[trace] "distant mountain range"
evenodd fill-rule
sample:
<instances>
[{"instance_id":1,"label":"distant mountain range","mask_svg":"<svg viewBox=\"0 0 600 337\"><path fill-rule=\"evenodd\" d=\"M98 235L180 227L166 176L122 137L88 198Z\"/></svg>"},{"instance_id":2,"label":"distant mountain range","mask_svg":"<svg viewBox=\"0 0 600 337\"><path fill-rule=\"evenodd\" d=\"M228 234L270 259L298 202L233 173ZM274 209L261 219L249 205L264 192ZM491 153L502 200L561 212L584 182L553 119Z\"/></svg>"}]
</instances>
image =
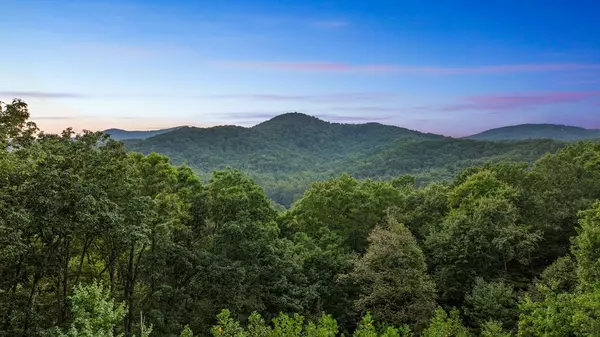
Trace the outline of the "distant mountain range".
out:
<instances>
[{"instance_id":1,"label":"distant mountain range","mask_svg":"<svg viewBox=\"0 0 600 337\"><path fill-rule=\"evenodd\" d=\"M586 139L600 138L600 130L594 130L571 126L551 124L524 124L520 125L510 126L488 130L465 138L480 140L489 140L493 141L500 140L513 140L536 139L551 139L567 141L574 141Z\"/></svg>"},{"instance_id":2,"label":"distant mountain range","mask_svg":"<svg viewBox=\"0 0 600 337\"><path fill-rule=\"evenodd\" d=\"M108 129L101 132L108 134L115 140L140 139L144 139L149 138L154 136L172 131L177 129L181 127L174 127L172 128L155 130L141 131L131 131L114 128Z\"/></svg>"},{"instance_id":3,"label":"distant mountain range","mask_svg":"<svg viewBox=\"0 0 600 337\"><path fill-rule=\"evenodd\" d=\"M463 168L481 163L506 159L531 162L566 145L567 141L600 137L600 131L554 125L532 125L498 128L465 138L452 138L378 123L352 124L333 123L300 113L286 113L252 127L222 126L208 128L184 127L135 133L121 130L112 133L113 138L122 140L128 149L146 154L155 152L169 156L175 164L188 164L202 175L209 175L212 171L230 167L246 171L265 188L270 197L288 207L314 181L329 178L345 172L360 178L387 178L404 174L414 174L421 182L449 179Z\"/></svg>"},{"instance_id":4,"label":"distant mountain range","mask_svg":"<svg viewBox=\"0 0 600 337\"><path fill-rule=\"evenodd\" d=\"M600 138L600 130L596 129L587 129L580 127L555 124L523 124L496 128L461 138L480 140L499 141L516 140L539 139L551 139L565 141L573 141ZM182 128L187 128L187 126L180 126L164 129L141 131L132 131L114 128L102 131L108 134L117 140L144 139L148 138ZM306 121L321 120L311 116L299 113L288 113L275 117L271 120L262 123L252 128L255 128L266 125L277 125L276 121L280 119L292 120L288 115L304 116ZM347 124L329 123L329 124L350 126L363 125L381 125L398 129L409 130L400 127L383 125L378 123L352 124ZM210 128L201 128L204 130L209 130L215 128L223 128L221 126ZM418 131L412 131L418 133Z\"/></svg>"}]
</instances>

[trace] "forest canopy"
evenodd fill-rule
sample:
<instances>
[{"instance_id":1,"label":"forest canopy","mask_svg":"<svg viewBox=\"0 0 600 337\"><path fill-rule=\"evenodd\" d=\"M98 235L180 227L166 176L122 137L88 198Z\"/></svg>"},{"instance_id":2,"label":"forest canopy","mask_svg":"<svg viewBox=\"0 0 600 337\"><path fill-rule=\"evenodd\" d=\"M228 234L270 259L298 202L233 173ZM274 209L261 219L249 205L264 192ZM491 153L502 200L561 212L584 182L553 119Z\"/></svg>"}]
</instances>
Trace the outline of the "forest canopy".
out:
<instances>
[{"instance_id":1,"label":"forest canopy","mask_svg":"<svg viewBox=\"0 0 600 337\"><path fill-rule=\"evenodd\" d=\"M416 176L393 173L374 181L348 173L312 184L288 209L279 208L250 176L236 169L215 170L205 182L190 166L174 165L165 154L128 152L124 144L96 131L74 134L70 128L58 135L42 133L29 119L28 105L19 99L0 106L0 336L347 336L600 336L600 144L592 142L566 144L532 162L503 160L481 162L458 170L452 178L419 184ZM398 161L391 150L385 155Z\"/></svg>"}]
</instances>

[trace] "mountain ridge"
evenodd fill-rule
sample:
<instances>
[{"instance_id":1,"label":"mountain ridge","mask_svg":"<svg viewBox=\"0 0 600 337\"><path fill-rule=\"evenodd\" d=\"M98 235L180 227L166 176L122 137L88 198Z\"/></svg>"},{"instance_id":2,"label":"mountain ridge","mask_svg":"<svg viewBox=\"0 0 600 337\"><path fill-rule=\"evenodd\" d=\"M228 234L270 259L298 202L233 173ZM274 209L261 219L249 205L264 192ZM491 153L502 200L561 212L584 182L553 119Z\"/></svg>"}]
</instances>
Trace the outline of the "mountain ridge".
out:
<instances>
[{"instance_id":1,"label":"mountain ridge","mask_svg":"<svg viewBox=\"0 0 600 337\"><path fill-rule=\"evenodd\" d=\"M282 205L289 206L315 181L331 178L344 172L360 178L382 179L407 174L415 175L420 184L436 180L449 180L464 168L491 161L512 160L530 163L547 153L553 153L569 143L564 141L545 139L498 141L456 138L424 133L400 127L376 123L349 124L328 122L309 115L292 113L275 117L251 127L227 125L208 128L184 127L144 139L123 140L127 150L148 154L154 152L168 156L176 164L186 164L207 179L214 170L230 168L239 169L251 175L266 191L268 195Z\"/></svg>"},{"instance_id":2,"label":"mountain ridge","mask_svg":"<svg viewBox=\"0 0 600 337\"><path fill-rule=\"evenodd\" d=\"M506 140L544 139L552 139L566 141L574 141L588 139L600 138L600 130L594 129L588 129L581 127L557 124L541 123L536 124L532 123L523 124L500 127L487 130L464 138L480 140L489 140L493 141Z\"/></svg>"},{"instance_id":3,"label":"mountain ridge","mask_svg":"<svg viewBox=\"0 0 600 337\"><path fill-rule=\"evenodd\" d=\"M114 139L117 140L140 139L144 139L149 138L156 135L166 133L186 126L177 126L172 128L149 130L126 130L118 128L112 128L101 131L109 135Z\"/></svg>"},{"instance_id":4,"label":"mountain ridge","mask_svg":"<svg viewBox=\"0 0 600 337\"><path fill-rule=\"evenodd\" d=\"M196 130L204 130L216 128L231 127L268 131L273 131L272 124L277 127L290 126L296 127L305 124L340 127L368 127L394 129L399 129L418 134L424 134L434 137L485 140L514 140L537 139L551 139L572 141L586 139L600 138L600 129L589 129L577 126L547 123L529 123L504 126L490 129L463 137L453 137L421 131L400 126L376 122L354 123L343 123L327 121L318 117L296 112L290 112L281 114L249 127L230 124L226 125L219 125L210 127L178 126L170 128L151 130L128 130L117 128L113 128L101 131L110 134L115 140L146 139L183 128L190 128Z\"/></svg>"}]
</instances>

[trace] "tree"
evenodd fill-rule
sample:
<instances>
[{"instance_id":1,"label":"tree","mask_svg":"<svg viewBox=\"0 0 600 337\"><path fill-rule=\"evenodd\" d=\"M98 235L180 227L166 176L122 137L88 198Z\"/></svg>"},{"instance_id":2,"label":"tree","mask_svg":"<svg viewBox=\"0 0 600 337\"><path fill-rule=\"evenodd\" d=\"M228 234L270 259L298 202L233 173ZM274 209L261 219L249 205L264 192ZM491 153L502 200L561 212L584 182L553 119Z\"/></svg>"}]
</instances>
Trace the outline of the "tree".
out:
<instances>
[{"instance_id":1,"label":"tree","mask_svg":"<svg viewBox=\"0 0 600 337\"><path fill-rule=\"evenodd\" d=\"M325 227L337 234L344 240L346 246L354 251L361 253L365 251L367 243L367 237L372 228L383 220L387 209L397 203L402 195L402 191L385 182L376 182L368 180L362 182L345 174L336 179L315 183L293 207L290 212L297 219L298 231L302 231L312 236L317 234L321 228Z\"/></svg>"},{"instance_id":2,"label":"tree","mask_svg":"<svg viewBox=\"0 0 600 337\"><path fill-rule=\"evenodd\" d=\"M514 279L520 279L523 274L521 266L528 265L531 252L535 250L541 238L540 233L530 226L521 222L518 208L515 203L519 196L519 190L497 179L494 173L484 170L474 174L452 190L449 198L452 208L437 231L433 231L425 240L425 247L431 264L441 300L447 305L460 305L477 276L493 278L503 276L509 278L515 273Z\"/></svg>"},{"instance_id":3,"label":"tree","mask_svg":"<svg viewBox=\"0 0 600 337\"><path fill-rule=\"evenodd\" d=\"M425 337L466 337L470 336L469 330L463 325L460 319L458 310L452 309L448 315L441 307L436 307L434 316L431 320L429 325L423 332L422 336Z\"/></svg>"},{"instance_id":4,"label":"tree","mask_svg":"<svg viewBox=\"0 0 600 337\"><path fill-rule=\"evenodd\" d=\"M403 225L398 223L395 219L388 217L386 227L376 227L369 237L369 246L365 254L358 260L352 273L353 277L361 286L361 293L355 304L361 313L372 312L375 319L391 325L400 326L406 324L412 327L414 331L420 332L426 325L435 306L435 285L426 272L427 268L423 254L409 230Z\"/></svg>"},{"instance_id":5,"label":"tree","mask_svg":"<svg viewBox=\"0 0 600 337\"><path fill-rule=\"evenodd\" d=\"M28 120L30 116L28 106L25 102L19 99L13 99L11 103L5 103L0 100L0 148L3 152L10 145L13 150L26 145L32 141L39 130L34 122Z\"/></svg>"},{"instance_id":6,"label":"tree","mask_svg":"<svg viewBox=\"0 0 600 337\"><path fill-rule=\"evenodd\" d=\"M125 316L126 309L124 304L115 304L113 299L110 298L110 293L101 285L95 282L85 286L78 285L75 290L74 294L70 297L72 304L72 309L74 321L67 333L62 336L67 337L113 337L115 328ZM121 334L116 336L123 336Z\"/></svg>"},{"instance_id":7,"label":"tree","mask_svg":"<svg viewBox=\"0 0 600 337\"><path fill-rule=\"evenodd\" d=\"M585 289L592 289L600 287L600 202L596 202L591 209L581 212L580 226L577 230L578 234L573 241L573 254L577 260L577 273L579 280L579 286Z\"/></svg>"},{"instance_id":8,"label":"tree","mask_svg":"<svg viewBox=\"0 0 600 337\"><path fill-rule=\"evenodd\" d=\"M482 329L490 319L500 323L505 328L512 329L515 325L518 316L516 295L512 287L501 280L497 281L487 282L479 276L476 280L471 293L467 294L465 300L465 314L475 327Z\"/></svg>"}]
</instances>

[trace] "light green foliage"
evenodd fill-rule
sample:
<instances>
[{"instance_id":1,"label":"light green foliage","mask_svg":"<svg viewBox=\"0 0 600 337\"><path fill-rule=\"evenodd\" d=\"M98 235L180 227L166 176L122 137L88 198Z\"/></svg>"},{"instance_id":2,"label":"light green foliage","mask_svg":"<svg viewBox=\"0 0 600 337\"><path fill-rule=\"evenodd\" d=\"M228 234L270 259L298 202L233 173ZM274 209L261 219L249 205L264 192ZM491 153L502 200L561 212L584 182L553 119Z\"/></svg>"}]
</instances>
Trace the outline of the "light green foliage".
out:
<instances>
[{"instance_id":1,"label":"light green foliage","mask_svg":"<svg viewBox=\"0 0 600 337\"><path fill-rule=\"evenodd\" d=\"M311 235L318 233L321 228L325 227L340 235L348 247L359 252L364 252L366 247L368 234L374 226L383 220L386 210L398 202L402 197L402 191L385 182L366 181L362 182L345 174L336 179L315 183L306 193L302 199L295 204L291 211L297 222L299 231L303 231Z\"/></svg>"},{"instance_id":2,"label":"light green foliage","mask_svg":"<svg viewBox=\"0 0 600 337\"><path fill-rule=\"evenodd\" d=\"M210 217L217 227L222 225L228 222L245 220L266 222L275 219L276 213L272 207L263 190L249 178L239 171L229 169L224 171L214 173L208 186L208 196L210 204L209 213Z\"/></svg>"},{"instance_id":3,"label":"light green foliage","mask_svg":"<svg viewBox=\"0 0 600 337\"><path fill-rule=\"evenodd\" d=\"M521 303L519 308L521 313L519 319L518 335L523 337L544 336L550 337L569 336L571 332L572 302L573 295L568 293L561 293L557 294L548 289L540 287L539 291L543 294L544 300L539 302L535 302L527 298Z\"/></svg>"},{"instance_id":4,"label":"light green foliage","mask_svg":"<svg viewBox=\"0 0 600 337\"><path fill-rule=\"evenodd\" d=\"M559 292L570 292L575 290L578 281L577 272L577 266L574 260L569 255L556 259L551 265L546 268L540 276L540 283L553 290Z\"/></svg>"},{"instance_id":5,"label":"light green foliage","mask_svg":"<svg viewBox=\"0 0 600 337\"><path fill-rule=\"evenodd\" d=\"M521 311L519 322L519 328L518 332L519 336L544 336L555 337L562 336L596 336L600 334L600 289L591 290L581 293L554 293L549 289L539 289L544 297L543 301L536 302L526 299L520 307Z\"/></svg>"},{"instance_id":6,"label":"light green foliage","mask_svg":"<svg viewBox=\"0 0 600 337\"><path fill-rule=\"evenodd\" d=\"M248 319L248 325L247 329L248 333L248 336L253 337L268 337L272 335L272 329L269 325L265 324L264 319L257 312L253 312Z\"/></svg>"},{"instance_id":7,"label":"light green foliage","mask_svg":"<svg viewBox=\"0 0 600 337\"><path fill-rule=\"evenodd\" d=\"M165 336L214 334L232 336L411 336L411 329L426 336L466 336L469 330L487 336L509 336L511 331L523 336L600 336L600 204L593 204L600 199L600 145L593 142L566 144L543 140L497 143L439 137L375 124L352 126L327 123L297 113L279 117L250 129L226 126L207 130L181 128L138 143L148 155L127 152L123 144L94 131L75 134L70 128L57 135L40 133L29 119L28 104L16 99L8 104L0 103L0 336L127 336ZM496 162L509 157L531 162L543 154L563 148L528 167L527 163ZM461 307L467 327L453 309L448 315L442 308ZM214 316L224 307L237 314L221 313L215 327ZM270 200L260 186L266 186L277 202ZM314 184L303 196L302 192L314 181L339 177ZM276 203L288 205L299 200L288 212ZM188 161L192 167L171 165ZM518 309L514 307L515 297L520 296ZM358 180L369 177L389 180ZM517 332L513 320L519 315ZM168 148L175 157L165 157Z\"/></svg>"},{"instance_id":8,"label":"light green foliage","mask_svg":"<svg viewBox=\"0 0 600 337\"><path fill-rule=\"evenodd\" d=\"M74 293L70 298L72 306L71 309L74 317L74 321L67 333L63 336L74 337L114 337L113 330L115 326L121 322L125 315L125 308L124 304L115 304L113 299L110 298L110 293L105 290L103 286L95 283L86 286L78 285Z\"/></svg>"},{"instance_id":9,"label":"light green foliage","mask_svg":"<svg viewBox=\"0 0 600 337\"><path fill-rule=\"evenodd\" d=\"M378 324L374 321L370 313L368 311L363 317L361 322L353 334L353 337L379 337L377 336L386 337L409 337L413 336L409 328L405 326L399 329L390 326Z\"/></svg>"},{"instance_id":10,"label":"light green foliage","mask_svg":"<svg viewBox=\"0 0 600 337\"><path fill-rule=\"evenodd\" d=\"M409 325L417 332L422 330L428 321L435 306L435 285L425 272L427 268L423 254L409 230L390 216L385 227L376 227L369 236L369 246L366 252L356 264L352 275L361 287L360 295L355 304L361 313L371 312L376 320L395 326Z\"/></svg>"},{"instance_id":11,"label":"light green foliage","mask_svg":"<svg viewBox=\"0 0 600 337\"><path fill-rule=\"evenodd\" d=\"M332 337L338 336L339 328L335 319L329 315L322 314L317 321L306 321L303 316L296 314L292 316L282 313L272 320L272 325L266 324L263 318L256 312L252 313L248 319L248 324L246 330L236 321L231 318L231 313L227 310L222 310L217 317L219 323L211 329L212 336L261 337ZM355 337L409 337L413 336L408 327L403 327L399 330L389 326L375 324L376 323L368 312L352 335Z\"/></svg>"},{"instance_id":12,"label":"light green foliage","mask_svg":"<svg viewBox=\"0 0 600 337\"><path fill-rule=\"evenodd\" d=\"M580 228L578 228L578 234L574 241L573 249L573 253L577 260L577 272L580 286L584 288L596 288L600 287L600 202L597 202L592 208L581 213Z\"/></svg>"},{"instance_id":13,"label":"light green foliage","mask_svg":"<svg viewBox=\"0 0 600 337\"><path fill-rule=\"evenodd\" d=\"M224 309L217 315L218 323L211 330L213 336L234 337L243 337L248 336L244 330L237 321L230 317L230 313L229 310Z\"/></svg>"},{"instance_id":14,"label":"light green foliage","mask_svg":"<svg viewBox=\"0 0 600 337\"><path fill-rule=\"evenodd\" d=\"M424 337L467 337L471 335L466 327L462 324L458 310L454 309L451 310L449 315L439 306L435 311L435 315L431 320L429 326L424 331L422 335Z\"/></svg>"},{"instance_id":15,"label":"light green foliage","mask_svg":"<svg viewBox=\"0 0 600 337\"><path fill-rule=\"evenodd\" d=\"M484 170L471 175L451 192L450 200L452 209L439 230L431 233L426 240L426 246L430 261L433 266L435 279L442 299L451 303L460 303L477 276L497 277L508 272L510 268L518 268L529 263L530 254L534 251L542 238L539 232L520 222L519 210L516 204L520 194L517 189L498 179L493 172Z\"/></svg>"},{"instance_id":16,"label":"light green foliage","mask_svg":"<svg viewBox=\"0 0 600 337\"><path fill-rule=\"evenodd\" d=\"M489 320L494 320L501 323L504 328L511 329L514 327L518 316L516 295L512 287L501 280L497 281L487 282L482 278L477 278L473 287L471 293L467 294L465 300L465 316L477 327L482 328L485 323Z\"/></svg>"},{"instance_id":17,"label":"light green foliage","mask_svg":"<svg viewBox=\"0 0 600 337\"><path fill-rule=\"evenodd\" d=\"M185 325L183 330L182 331L180 335L180 337L192 337L194 336L193 332L189 326L190 325Z\"/></svg>"},{"instance_id":18,"label":"light green foliage","mask_svg":"<svg viewBox=\"0 0 600 337\"><path fill-rule=\"evenodd\" d=\"M481 325L481 337L508 337L512 336L512 333L507 331L503 330L503 324L500 322L495 321L491 320L492 321L488 321Z\"/></svg>"},{"instance_id":19,"label":"light green foliage","mask_svg":"<svg viewBox=\"0 0 600 337\"><path fill-rule=\"evenodd\" d=\"M309 322L305 329L305 335L308 337L333 337L337 336L339 329L336 320L329 315L322 315L316 324L312 322Z\"/></svg>"},{"instance_id":20,"label":"light green foliage","mask_svg":"<svg viewBox=\"0 0 600 337\"><path fill-rule=\"evenodd\" d=\"M363 317L361 322L357 329L355 331L353 335L355 337L377 337L377 331L376 329L374 320L373 320L371 315L368 311Z\"/></svg>"}]
</instances>

